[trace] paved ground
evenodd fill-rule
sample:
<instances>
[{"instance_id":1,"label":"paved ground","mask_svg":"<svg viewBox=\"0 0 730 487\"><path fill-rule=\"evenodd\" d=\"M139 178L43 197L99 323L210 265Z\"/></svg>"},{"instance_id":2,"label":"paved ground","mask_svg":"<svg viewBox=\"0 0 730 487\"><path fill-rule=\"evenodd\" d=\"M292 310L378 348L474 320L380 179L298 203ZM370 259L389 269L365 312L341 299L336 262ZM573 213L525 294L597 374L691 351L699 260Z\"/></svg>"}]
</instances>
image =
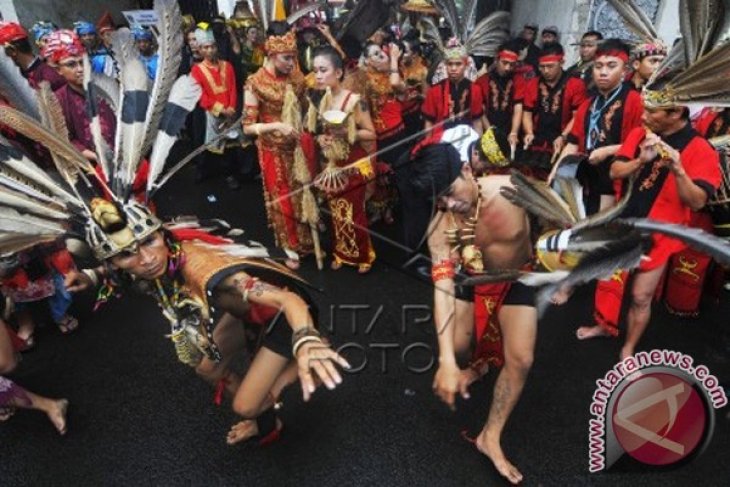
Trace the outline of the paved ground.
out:
<instances>
[{"instance_id":1,"label":"paved ground","mask_svg":"<svg viewBox=\"0 0 730 487\"><path fill-rule=\"evenodd\" d=\"M427 366L433 357L427 348L435 344L431 322L416 323L429 312L430 285L400 269L399 255L386 241L377 241L380 258L371 275L359 276L351 269L318 272L309 261L302 273L324 291L315 297L321 306L323 323L336 344L352 343L344 353L361 370L346 377L343 385L334 392L318 391L310 404L304 404L295 387L285 392L282 416L286 424L283 440L265 449L226 446L225 434L235 419L227 404L219 408L212 404L212 391L188 369L176 361L171 343L163 337L168 328L151 300L137 295L113 302L92 316L83 311L83 327L68 338L49 326L39 331L37 350L26 354L14 378L34 391L71 400L68 436L61 438L39 414L22 413L0 427L0 486L43 485L311 485L332 486L355 485L502 485L492 466L459 434L463 429L475 434L485 419L495 373L474 387L471 401L459 403L458 413L452 413L431 394L432 369L420 374L408 369ZM564 309L552 310L540 324L535 364L523 396L506 429L504 449L525 474L525 485L726 485L730 474L730 426L724 409L718 412L714 436L706 451L691 463L670 469L651 469L625 458L605 473L588 473L588 409L597 380L609 370L618 354L619 342L606 340L578 343L573 334L588 315L591 294L583 289ZM726 331L730 299L725 295L720 305L704 302L702 319L683 321L669 317L658 305L643 348L668 348L687 352L721 378L730 379L727 342L720 337ZM187 170L160 197L161 212L170 207L172 194L179 195L178 211L197 212L202 216L222 216L247 229L248 236L268 242L259 183L247 183L240 192L225 191L222 180L193 185L191 170ZM359 307L353 329L353 307Z\"/></svg>"}]
</instances>

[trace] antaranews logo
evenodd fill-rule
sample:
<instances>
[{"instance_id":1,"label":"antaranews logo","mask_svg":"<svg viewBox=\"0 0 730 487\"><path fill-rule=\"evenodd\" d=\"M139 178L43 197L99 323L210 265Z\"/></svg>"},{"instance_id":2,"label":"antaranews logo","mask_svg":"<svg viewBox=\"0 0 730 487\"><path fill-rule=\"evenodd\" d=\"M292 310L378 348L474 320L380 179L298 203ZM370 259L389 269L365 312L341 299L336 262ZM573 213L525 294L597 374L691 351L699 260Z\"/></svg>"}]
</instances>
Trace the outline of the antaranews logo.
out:
<instances>
[{"instance_id":1,"label":"antaranews logo","mask_svg":"<svg viewBox=\"0 0 730 487\"><path fill-rule=\"evenodd\" d=\"M705 365L695 365L692 357L677 351L653 350L649 352L640 352L618 363L601 378L596 381L597 388L593 395L590 411L592 416L589 422L589 472L596 472L609 468L625 454L645 464L660 466L670 465L699 455L710 442L714 428L715 418L714 410L725 406L728 401L724 390Z\"/></svg>"}]
</instances>

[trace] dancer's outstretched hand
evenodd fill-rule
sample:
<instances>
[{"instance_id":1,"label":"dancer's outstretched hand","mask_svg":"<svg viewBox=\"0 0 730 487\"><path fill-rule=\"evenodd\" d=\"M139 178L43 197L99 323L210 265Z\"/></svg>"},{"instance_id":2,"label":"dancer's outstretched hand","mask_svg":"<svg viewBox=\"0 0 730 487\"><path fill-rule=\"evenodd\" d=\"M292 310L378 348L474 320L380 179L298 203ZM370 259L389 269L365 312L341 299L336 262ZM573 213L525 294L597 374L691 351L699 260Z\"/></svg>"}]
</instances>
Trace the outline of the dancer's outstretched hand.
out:
<instances>
[{"instance_id":1,"label":"dancer's outstretched hand","mask_svg":"<svg viewBox=\"0 0 730 487\"><path fill-rule=\"evenodd\" d=\"M336 365L338 365L346 369L350 369L350 364L341 356L325 344L317 341L312 341L301 346L297 352L296 358L298 366L298 372L301 384L304 400L308 401L316 388L318 378L329 390L333 389L343 381Z\"/></svg>"}]
</instances>

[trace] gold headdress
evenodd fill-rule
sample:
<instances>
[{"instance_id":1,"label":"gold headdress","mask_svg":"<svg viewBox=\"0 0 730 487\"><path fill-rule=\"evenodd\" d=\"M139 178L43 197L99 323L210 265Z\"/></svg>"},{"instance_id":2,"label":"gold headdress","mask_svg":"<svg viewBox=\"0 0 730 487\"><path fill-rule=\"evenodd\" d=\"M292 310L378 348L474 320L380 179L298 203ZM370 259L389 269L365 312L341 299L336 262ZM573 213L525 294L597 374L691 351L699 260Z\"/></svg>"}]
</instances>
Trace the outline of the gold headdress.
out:
<instances>
[{"instance_id":1,"label":"gold headdress","mask_svg":"<svg viewBox=\"0 0 730 487\"><path fill-rule=\"evenodd\" d=\"M292 52L297 52L297 42L295 33L293 31L289 31L285 34L280 36L269 36L266 41L265 46L265 50L267 55Z\"/></svg>"},{"instance_id":2,"label":"gold headdress","mask_svg":"<svg viewBox=\"0 0 730 487\"><path fill-rule=\"evenodd\" d=\"M402 4L400 8L405 12L422 14L431 15L438 15L439 12L433 5L429 0L408 0L406 3Z\"/></svg>"},{"instance_id":3,"label":"gold headdress","mask_svg":"<svg viewBox=\"0 0 730 487\"><path fill-rule=\"evenodd\" d=\"M260 24L258 19L251 11L246 1L239 1L236 5L232 18L226 21L226 23L236 29L245 29L251 26L256 26Z\"/></svg>"},{"instance_id":4,"label":"gold headdress","mask_svg":"<svg viewBox=\"0 0 730 487\"><path fill-rule=\"evenodd\" d=\"M480 148L481 152L488 163L493 166L502 167L508 166L510 162L508 154L510 154L510 147L506 135L494 126L490 126L483 134L480 141Z\"/></svg>"}]
</instances>

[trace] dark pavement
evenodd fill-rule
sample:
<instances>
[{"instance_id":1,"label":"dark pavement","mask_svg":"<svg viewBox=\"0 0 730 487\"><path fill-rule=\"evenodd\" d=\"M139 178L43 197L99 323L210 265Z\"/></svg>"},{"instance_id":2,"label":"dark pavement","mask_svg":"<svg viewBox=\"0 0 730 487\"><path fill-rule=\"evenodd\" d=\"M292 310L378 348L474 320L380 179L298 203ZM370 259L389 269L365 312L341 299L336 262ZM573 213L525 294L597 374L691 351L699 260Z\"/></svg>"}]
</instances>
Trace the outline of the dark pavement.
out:
<instances>
[{"instance_id":1,"label":"dark pavement","mask_svg":"<svg viewBox=\"0 0 730 487\"><path fill-rule=\"evenodd\" d=\"M314 295L321 309L321 323L336 345L350 343L343 353L359 371L348 375L336 391L319 390L308 405L295 385L283 394L285 431L280 441L264 449L226 446L225 435L236 419L228 403L216 408L211 388L176 360L171 342L163 336L170 330L150 297L132 296L113 301L93 315L83 310L81 329L66 337L48 325L38 331L38 346L24 357L14 378L31 390L48 396L69 398L69 433L61 438L40 413L21 412L0 427L0 486L143 485L343 486L352 485L480 486L504 484L489 462L460 436L463 429L475 435L485 420L496 372L472 387L472 398L452 413L430 392L434 369L419 374L412 369L425 368L434 357L427 349L436 343L431 322L424 319L431 307L431 285L401 270L398 253L384 240L376 240L380 257L370 275L360 276L351 268L318 272L310 259L301 272L324 292ZM604 339L580 343L573 334L589 315L592 294L585 288L560 310L552 310L540 324L535 363L522 398L507 425L503 446L509 458L523 471L526 485L727 485L730 474L730 426L724 409L717 412L715 434L707 450L692 463L669 469L652 469L625 458L605 473L588 473L588 411L595 384L613 365L621 343ZM187 168L158 197L160 211L222 217L246 230L246 237L270 244L259 182L245 183L238 193L227 190L222 179L193 184L193 168ZM699 320L672 319L658 304L641 349L669 348L690 354L718 377L730 380L728 349L720 334L728 326L729 296L725 294L720 305L706 301ZM89 297L76 305L86 310Z\"/></svg>"}]
</instances>

